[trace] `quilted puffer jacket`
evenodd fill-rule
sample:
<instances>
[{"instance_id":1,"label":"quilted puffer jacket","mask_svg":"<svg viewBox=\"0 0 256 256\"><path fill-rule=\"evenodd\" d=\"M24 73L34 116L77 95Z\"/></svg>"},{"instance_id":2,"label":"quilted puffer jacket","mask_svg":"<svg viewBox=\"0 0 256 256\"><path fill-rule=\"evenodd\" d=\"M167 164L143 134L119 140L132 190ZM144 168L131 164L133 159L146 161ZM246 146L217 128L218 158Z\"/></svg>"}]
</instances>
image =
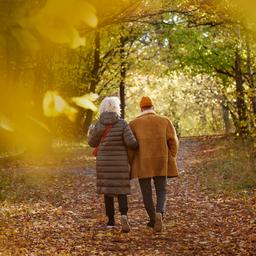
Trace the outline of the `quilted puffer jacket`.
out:
<instances>
[{"instance_id":1,"label":"quilted puffer jacket","mask_svg":"<svg viewBox=\"0 0 256 256\"><path fill-rule=\"evenodd\" d=\"M110 123L112 126L104 140L100 143L96 159L97 185L97 193L109 195L128 194L130 193L130 168L128 160L127 148L137 149L138 144L127 122L119 117L115 112L103 112L101 115L99 120L93 128L89 131L88 144L92 147L96 147L99 143L103 134L107 127Z\"/></svg>"}]
</instances>

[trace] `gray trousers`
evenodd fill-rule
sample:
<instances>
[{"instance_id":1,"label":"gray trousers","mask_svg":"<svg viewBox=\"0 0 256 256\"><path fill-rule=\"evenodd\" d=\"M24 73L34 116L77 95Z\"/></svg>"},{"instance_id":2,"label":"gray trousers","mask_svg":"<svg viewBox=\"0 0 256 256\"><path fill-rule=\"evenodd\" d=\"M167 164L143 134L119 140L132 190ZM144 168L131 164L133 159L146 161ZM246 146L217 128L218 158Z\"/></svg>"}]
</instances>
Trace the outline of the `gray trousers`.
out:
<instances>
[{"instance_id":1,"label":"gray trousers","mask_svg":"<svg viewBox=\"0 0 256 256\"><path fill-rule=\"evenodd\" d=\"M144 205L150 219L150 221L155 221L155 213L157 212L164 213L165 209L166 199L166 193L167 177L161 176L155 176L157 177L153 177L155 189L156 191L156 208L154 205L152 194L151 178L147 178L139 179L139 182L143 198Z\"/></svg>"}]
</instances>

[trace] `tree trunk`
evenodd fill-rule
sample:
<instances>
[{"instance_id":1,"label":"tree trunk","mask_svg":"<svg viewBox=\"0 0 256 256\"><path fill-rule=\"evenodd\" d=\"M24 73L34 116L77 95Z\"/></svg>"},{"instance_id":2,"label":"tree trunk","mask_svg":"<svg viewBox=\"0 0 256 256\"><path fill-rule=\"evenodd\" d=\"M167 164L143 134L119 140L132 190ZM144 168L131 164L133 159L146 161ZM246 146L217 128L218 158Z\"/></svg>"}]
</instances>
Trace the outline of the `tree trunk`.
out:
<instances>
[{"instance_id":1,"label":"tree trunk","mask_svg":"<svg viewBox=\"0 0 256 256\"><path fill-rule=\"evenodd\" d=\"M253 112L254 116L256 113L256 90L254 81L254 77L251 62L251 51L249 37L248 33L247 32L246 39L247 57L247 65L249 76L249 84L251 91L250 99L251 101Z\"/></svg>"},{"instance_id":2,"label":"tree trunk","mask_svg":"<svg viewBox=\"0 0 256 256\"><path fill-rule=\"evenodd\" d=\"M225 127L225 134L229 134L231 127L231 125L229 115L229 110L227 106L224 105L226 104L221 104L222 107L223 119Z\"/></svg>"},{"instance_id":3,"label":"tree trunk","mask_svg":"<svg viewBox=\"0 0 256 256\"><path fill-rule=\"evenodd\" d=\"M121 61L120 72L120 79L121 77L119 88L120 97L121 105L121 117L124 118L125 118L125 88L126 70L125 52L125 39L122 35L120 38L120 57Z\"/></svg>"},{"instance_id":4,"label":"tree trunk","mask_svg":"<svg viewBox=\"0 0 256 256\"><path fill-rule=\"evenodd\" d=\"M236 104L238 113L239 123L238 132L240 135L244 135L248 133L248 123L247 116L245 99L242 74L241 63L241 58L240 54L237 49L235 59L235 65L236 85L236 96L237 94Z\"/></svg>"},{"instance_id":5,"label":"tree trunk","mask_svg":"<svg viewBox=\"0 0 256 256\"><path fill-rule=\"evenodd\" d=\"M94 93L95 93L97 84L98 84L99 80L100 59L100 32L98 31L95 32L94 46L95 46L94 50L93 67L91 73L91 79L89 88L89 92ZM89 110L87 110L86 113L86 117L84 123L85 132L87 133L87 132L92 121L93 115L93 111Z\"/></svg>"}]
</instances>

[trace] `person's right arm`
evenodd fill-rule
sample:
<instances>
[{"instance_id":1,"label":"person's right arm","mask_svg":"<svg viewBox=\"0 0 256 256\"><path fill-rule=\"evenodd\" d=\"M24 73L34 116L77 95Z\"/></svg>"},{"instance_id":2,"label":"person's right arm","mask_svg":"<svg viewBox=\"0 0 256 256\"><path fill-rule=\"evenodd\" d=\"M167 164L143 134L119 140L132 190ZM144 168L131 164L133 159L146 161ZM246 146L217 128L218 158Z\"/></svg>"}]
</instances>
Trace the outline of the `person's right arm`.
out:
<instances>
[{"instance_id":1,"label":"person's right arm","mask_svg":"<svg viewBox=\"0 0 256 256\"><path fill-rule=\"evenodd\" d=\"M169 120L168 119L167 130L167 141L168 147L172 156L175 157L176 157L179 145L178 138L176 134L176 131L171 121Z\"/></svg>"}]
</instances>

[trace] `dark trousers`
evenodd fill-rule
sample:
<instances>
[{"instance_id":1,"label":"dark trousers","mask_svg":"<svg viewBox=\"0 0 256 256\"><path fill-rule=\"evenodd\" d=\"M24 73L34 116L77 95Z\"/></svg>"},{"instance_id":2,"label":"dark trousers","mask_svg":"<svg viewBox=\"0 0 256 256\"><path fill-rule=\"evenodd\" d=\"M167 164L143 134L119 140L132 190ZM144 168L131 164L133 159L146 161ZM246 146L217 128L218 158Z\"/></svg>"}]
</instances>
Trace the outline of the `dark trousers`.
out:
<instances>
[{"instance_id":1,"label":"dark trousers","mask_svg":"<svg viewBox=\"0 0 256 256\"><path fill-rule=\"evenodd\" d=\"M155 213L157 212L164 213L165 209L166 197L166 193L167 177L161 176L157 176L153 178L156 192L156 208L154 205L152 194L151 178L147 178L139 179L139 182L143 198L144 205L150 219L150 221L155 221Z\"/></svg>"},{"instance_id":2,"label":"dark trousers","mask_svg":"<svg viewBox=\"0 0 256 256\"><path fill-rule=\"evenodd\" d=\"M114 196L112 196L104 195L104 200L105 204L106 214L108 217L108 218L113 220L114 218L115 211L114 206ZM117 195L119 207L119 212L120 210L121 215L127 215L128 210L128 206L127 195Z\"/></svg>"}]
</instances>

